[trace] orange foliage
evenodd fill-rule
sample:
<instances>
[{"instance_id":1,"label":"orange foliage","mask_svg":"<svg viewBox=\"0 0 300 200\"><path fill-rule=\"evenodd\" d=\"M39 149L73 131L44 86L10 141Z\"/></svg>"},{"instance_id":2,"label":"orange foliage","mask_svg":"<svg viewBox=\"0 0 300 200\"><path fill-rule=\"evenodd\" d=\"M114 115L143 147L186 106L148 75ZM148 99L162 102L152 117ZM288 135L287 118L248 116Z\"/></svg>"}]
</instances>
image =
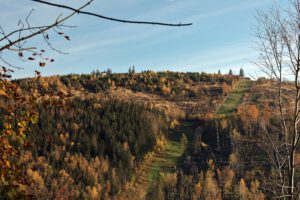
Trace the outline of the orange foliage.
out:
<instances>
[{"instance_id":1,"label":"orange foliage","mask_svg":"<svg viewBox=\"0 0 300 200\"><path fill-rule=\"evenodd\" d=\"M239 106L238 109L237 113L241 120L245 130L246 131L250 129L252 125L258 122L259 114L260 114L258 108L254 105L245 105L243 104Z\"/></svg>"},{"instance_id":2,"label":"orange foliage","mask_svg":"<svg viewBox=\"0 0 300 200\"><path fill-rule=\"evenodd\" d=\"M229 85L224 82L223 81L222 87L223 95L226 95L230 92L231 88Z\"/></svg>"},{"instance_id":3,"label":"orange foliage","mask_svg":"<svg viewBox=\"0 0 300 200\"><path fill-rule=\"evenodd\" d=\"M256 122L258 120L259 112L259 111L255 105L242 105L238 107L238 114L245 120L249 120L253 122Z\"/></svg>"}]
</instances>

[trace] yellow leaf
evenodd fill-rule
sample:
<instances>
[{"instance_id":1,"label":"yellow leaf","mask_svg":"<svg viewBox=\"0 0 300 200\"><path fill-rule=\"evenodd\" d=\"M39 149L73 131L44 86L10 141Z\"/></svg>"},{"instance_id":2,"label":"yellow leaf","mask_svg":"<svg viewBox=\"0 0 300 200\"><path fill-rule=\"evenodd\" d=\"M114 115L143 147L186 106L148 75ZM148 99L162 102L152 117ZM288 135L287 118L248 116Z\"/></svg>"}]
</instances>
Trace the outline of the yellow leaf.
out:
<instances>
[{"instance_id":1,"label":"yellow leaf","mask_svg":"<svg viewBox=\"0 0 300 200\"><path fill-rule=\"evenodd\" d=\"M8 168L10 168L10 163L7 159L5 162L5 166Z\"/></svg>"},{"instance_id":2,"label":"yellow leaf","mask_svg":"<svg viewBox=\"0 0 300 200\"><path fill-rule=\"evenodd\" d=\"M0 96L3 96L8 97L8 96L5 91L1 90L0 91Z\"/></svg>"},{"instance_id":3,"label":"yellow leaf","mask_svg":"<svg viewBox=\"0 0 300 200\"><path fill-rule=\"evenodd\" d=\"M23 128L18 128L18 131L19 135L23 135L25 131L25 129Z\"/></svg>"},{"instance_id":4,"label":"yellow leaf","mask_svg":"<svg viewBox=\"0 0 300 200\"><path fill-rule=\"evenodd\" d=\"M26 128L27 124L25 121L21 121L19 122L18 123L18 127L21 128Z\"/></svg>"},{"instance_id":5,"label":"yellow leaf","mask_svg":"<svg viewBox=\"0 0 300 200\"><path fill-rule=\"evenodd\" d=\"M8 130L4 130L3 133L8 136L12 134L14 132L10 129Z\"/></svg>"},{"instance_id":6,"label":"yellow leaf","mask_svg":"<svg viewBox=\"0 0 300 200\"><path fill-rule=\"evenodd\" d=\"M4 123L3 125L5 129L11 129L12 125L11 127L11 124L7 123Z\"/></svg>"},{"instance_id":7,"label":"yellow leaf","mask_svg":"<svg viewBox=\"0 0 300 200\"><path fill-rule=\"evenodd\" d=\"M37 124L38 120L38 115L32 115L30 119L31 123L33 124Z\"/></svg>"}]
</instances>

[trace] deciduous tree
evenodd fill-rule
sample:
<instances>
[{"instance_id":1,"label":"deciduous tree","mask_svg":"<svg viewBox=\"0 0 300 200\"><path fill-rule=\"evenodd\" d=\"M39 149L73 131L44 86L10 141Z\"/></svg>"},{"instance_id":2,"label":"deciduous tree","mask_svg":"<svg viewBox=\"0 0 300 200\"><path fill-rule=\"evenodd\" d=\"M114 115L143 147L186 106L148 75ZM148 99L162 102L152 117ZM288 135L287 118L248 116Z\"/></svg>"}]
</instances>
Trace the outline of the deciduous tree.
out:
<instances>
[{"instance_id":1,"label":"deciduous tree","mask_svg":"<svg viewBox=\"0 0 300 200\"><path fill-rule=\"evenodd\" d=\"M264 11L259 12L257 18L258 23L257 32L257 48L259 52L259 59L256 64L273 80L269 87L275 87L277 91L274 99L269 99L276 104L272 117L278 123L272 123L267 126L261 123L261 127L264 135L264 149L267 153L271 165L273 169L273 177L266 177L270 185L267 189L278 199L286 199L290 200L299 198L300 189L299 180L299 173L299 166L295 165L296 154L299 150L300 136L299 132L300 112L300 84L299 80L300 72L300 0L290 0L288 9L283 9L276 5ZM285 84L284 80L290 80ZM284 92L288 89L288 93Z\"/></svg>"}]
</instances>

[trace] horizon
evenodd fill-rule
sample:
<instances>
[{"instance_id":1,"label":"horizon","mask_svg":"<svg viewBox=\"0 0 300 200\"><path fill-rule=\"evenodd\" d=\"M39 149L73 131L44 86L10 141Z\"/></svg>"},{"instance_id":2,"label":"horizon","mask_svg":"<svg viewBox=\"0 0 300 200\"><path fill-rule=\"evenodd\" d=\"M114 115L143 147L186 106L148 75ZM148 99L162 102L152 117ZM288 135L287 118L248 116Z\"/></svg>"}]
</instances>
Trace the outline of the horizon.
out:
<instances>
[{"instance_id":1,"label":"horizon","mask_svg":"<svg viewBox=\"0 0 300 200\"><path fill-rule=\"evenodd\" d=\"M24 68L13 73L13 78L20 78L33 77L35 69L40 71L43 76L60 75L73 73L78 74L86 74L96 70L102 71L111 68L113 72L127 72L129 67L134 65L137 71L147 70L160 71L200 72L213 73L219 70L224 73L232 69L234 73L238 73L239 69L244 68L246 75L256 76L261 72L250 62L256 59L257 54L252 45L255 39L252 34L255 23L256 10L267 8L275 2L284 7L287 2L270 0L262 1L257 0L249 2L234 0L228 2L204 1L189 0L185 1L173 0L156 1L150 3L146 1L128 0L124 2L111 2L107 0L103 2L96 1L86 10L114 17L135 20L141 20L158 21L172 23L194 23L189 27L166 27L147 25L135 25L104 21L85 16L75 17L66 24L79 26L75 28L66 29L66 34L70 35L71 41L67 41L58 36L52 35L54 47L70 54L66 55L47 50L49 56L54 58L56 62L47 64L45 68L38 67L38 63L30 62L24 63L17 60L14 55L7 55L10 61ZM45 7L30 1L19 3L0 0L2 6L0 10L6 21L2 22L2 26L6 30L14 29L20 16L26 17L30 10L35 9L30 18L33 24L41 24L48 21L60 13L61 9ZM42 40L33 40L34 44L38 46L45 46ZM83 1L78 1L71 6L78 7Z\"/></svg>"},{"instance_id":2,"label":"horizon","mask_svg":"<svg viewBox=\"0 0 300 200\"><path fill-rule=\"evenodd\" d=\"M168 70L160 71L156 71L149 69L147 70L135 71L134 74L139 74L146 73L149 71L156 73L181 73L185 74L190 73L199 74L218 75L218 71L216 72L209 72L201 71L197 72L187 71L174 71ZM106 69L102 70L95 69L97 70L92 70L91 72L83 73L74 73L58 74L54 74L46 76L41 76L41 78L48 78L60 76L79 75L79 76L84 75L91 75L94 73L107 73L108 69L112 70L109 68ZM232 70L233 74L231 75L229 75L229 71L224 73L221 71L220 75L223 76L232 76L239 77L239 71L236 72ZM130 73L128 71L124 72L117 72L111 71L112 75L125 75ZM13 76L13 80L19 80L35 78L37 76L33 76L29 77L25 77L15 78ZM254 81L253 77L250 77L245 74L244 78L249 78ZM267 78L263 76L259 76L261 77L256 77L259 78ZM244 68L241 68L238 70L242 69Z\"/></svg>"}]
</instances>

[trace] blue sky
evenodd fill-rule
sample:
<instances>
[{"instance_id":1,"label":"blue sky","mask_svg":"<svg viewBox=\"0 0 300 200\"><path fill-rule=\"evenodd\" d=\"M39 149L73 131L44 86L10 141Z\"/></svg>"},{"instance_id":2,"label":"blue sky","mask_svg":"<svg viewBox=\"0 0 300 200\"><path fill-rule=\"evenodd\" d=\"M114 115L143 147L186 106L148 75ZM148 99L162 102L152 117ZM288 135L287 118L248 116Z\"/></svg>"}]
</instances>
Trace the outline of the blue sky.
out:
<instances>
[{"instance_id":1,"label":"blue sky","mask_svg":"<svg viewBox=\"0 0 300 200\"><path fill-rule=\"evenodd\" d=\"M256 10L265 8L273 4L275 0L141 0L96 0L87 10L109 16L134 20L143 20L175 23L193 22L191 27L170 27L124 24L108 21L87 16L76 16L67 23L78 27L64 31L71 37L71 41L67 41L54 34L50 34L54 46L70 54L64 55L48 51L48 56L55 58L55 62L48 65L44 68L37 67L37 62L21 62L13 55L4 52L3 56L7 56L9 61L24 68L15 72L14 78L33 76L36 69L42 72L43 76L74 73L88 73L96 69L103 71L109 67L114 72L125 72L134 64L137 71L150 69L155 71L170 70L174 71L217 72L220 68L221 72L227 73L230 68L237 73L242 66L247 73L254 75L259 71L249 60L255 60L257 53L253 48L255 19ZM31 18L33 24L44 24L54 19L61 11L66 15L66 11L41 5L27 0L0 0L0 25L8 32L17 27L18 19L26 17L27 13L33 8L35 10ZM77 7L83 4L85 0L59 1L50 2L65 2ZM32 40L32 44L47 49L40 37ZM275 1L282 5L286 4L286 0Z\"/></svg>"}]
</instances>

